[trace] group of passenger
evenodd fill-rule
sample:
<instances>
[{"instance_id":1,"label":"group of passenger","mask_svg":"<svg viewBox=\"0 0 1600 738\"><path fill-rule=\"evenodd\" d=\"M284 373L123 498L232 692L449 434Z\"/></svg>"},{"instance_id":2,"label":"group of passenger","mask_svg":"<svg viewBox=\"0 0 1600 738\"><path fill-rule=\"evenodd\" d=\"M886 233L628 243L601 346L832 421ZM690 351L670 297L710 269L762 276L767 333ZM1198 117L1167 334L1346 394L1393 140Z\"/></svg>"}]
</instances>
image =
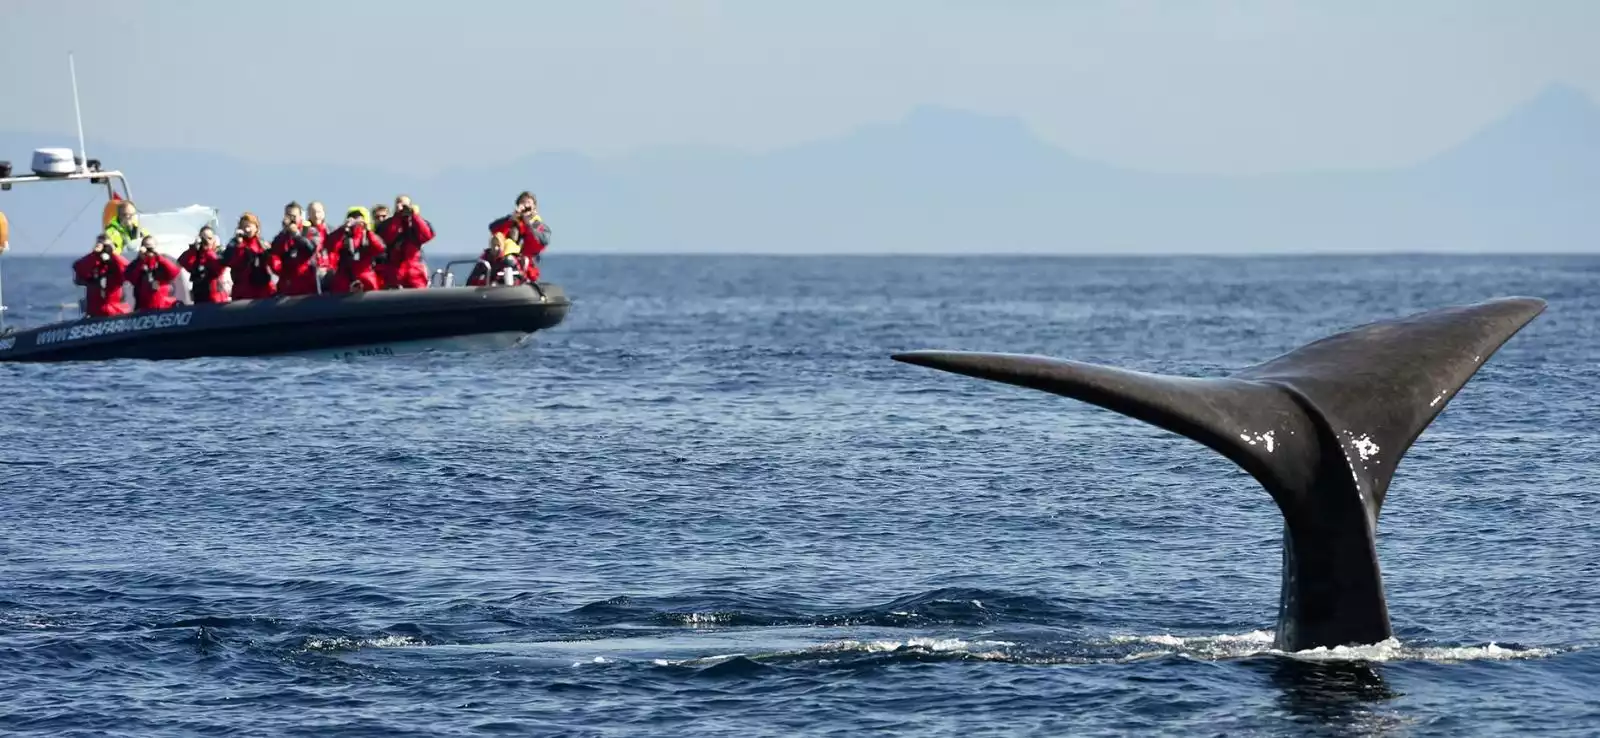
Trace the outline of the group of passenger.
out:
<instances>
[{"instance_id":1,"label":"group of passenger","mask_svg":"<svg viewBox=\"0 0 1600 738\"><path fill-rule=\"evenodd\" d=\"M427 289L430 280L421 249L435 237L434 229L407 195L395 198L393 210L384 205L348 208L343 223L330 230L322 203L313 201L303 208L295 201L285 206L280 231L269 241L264 241L258 217L248 211L239 218L233 238L222 248L212 227L206 225L176 261L158 252L156 236L141 231L133 202L120 201L117 214L98 237L92 251L74 263L74 283L86 289L85 315L106 317L130 313L123 287L132 286L133 311L163 310L178 304L172 288L182 269L191 280L190 301L196 304L327 293L344 293L391 289ZM536 197L528 191L518 194L513 212L489 223L489 242L466 282L471 286L535 283L539 278L538 259L550 241L550 229L540 216ZM131 261L122 255L135 242L138 248ZM231 290L224 290L221 281L225 273L231 278Z\"/></svg>"}]
</instances>

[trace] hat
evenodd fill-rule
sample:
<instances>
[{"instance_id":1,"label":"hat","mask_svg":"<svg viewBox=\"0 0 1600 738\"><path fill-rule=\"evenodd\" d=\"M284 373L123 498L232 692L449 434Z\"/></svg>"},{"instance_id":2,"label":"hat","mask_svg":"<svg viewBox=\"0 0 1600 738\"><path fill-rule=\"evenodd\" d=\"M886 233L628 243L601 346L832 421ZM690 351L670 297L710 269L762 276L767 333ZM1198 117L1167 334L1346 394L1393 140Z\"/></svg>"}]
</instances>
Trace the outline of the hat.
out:
<instances>
[{"instance_id":1,"label":"hat","mask_svg":"<svg viewBox=\"0 0 1600 738\"><path fill-rule=\"evenodd\" d=\"M372 218L369 212L365 207L359 206L352 206L346 210L345 216L348 218L351 214L359 216L368 229L372 227Z\"/></svg>"},{"instance_id":2,"label":"hat","mask_svg":"<svg viewBox=\"0 0 1600 738\"><path fill-rule=\"evenodd\" d=\"M521 249L521 245L514 241L495 231L491 236L492 247L496 248L500 251L501 255L506 256L520 253Z\"/></svg>"}]
</instances>

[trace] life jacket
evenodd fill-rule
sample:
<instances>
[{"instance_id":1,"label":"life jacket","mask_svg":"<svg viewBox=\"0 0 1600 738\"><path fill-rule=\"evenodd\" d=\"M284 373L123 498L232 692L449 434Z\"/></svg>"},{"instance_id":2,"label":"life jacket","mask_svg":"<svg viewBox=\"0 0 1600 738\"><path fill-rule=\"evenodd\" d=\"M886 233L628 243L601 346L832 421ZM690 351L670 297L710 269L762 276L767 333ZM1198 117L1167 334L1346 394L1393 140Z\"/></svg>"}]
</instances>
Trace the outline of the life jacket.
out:
<instances>
[{"instance_id":1,"label":"life jacket","mask_svg":"<svg viewBox=\"0 0 1600 738\"><path fill-rule=\"evenodd\" d=\"M128 280L134 287L135 306L139 309L165 309L175 302L172 296L171 280L176 278L179 267L164 256L159 256L153 260L149 260L142 254L133 260L127 271ZM169 264L173 271L168 273Z\"/></svg>"},{"instance_id":2,"label":"life jacket","mask_svg":"<svg viewBox=\"0 0 1600 738\"><path fill-rule=\"evenodd\" d=\"M158 288L163 284L157 277L163 265L160 261L150 262L141 256L133 261L134 270L149 289L153 290Z\"/></svg>"},{"instance_id":3,"label":"life jacket","mask_svg":"<svg viewBox=\"0 0 1600 738\"><path fill-rule=\"evenodd\" d=\"M338 262L340 273L347 277L354 275L358 265L362 249L370 243L371 233L369 227L363 227L358 230L346 232Z\"/></svg>"},{"instance_id":4,"label":"life jacket","mask_svg":"<svg viewBox=\"0 0 1600 738\"><path fill-rule=\"evenodd\" d=\"M190 254L194 255L192 268L186 268L190 276L191 290L195 302L209 302L212 295L214 283L222 276L221 272L227 268L219 256L215 252L191 247L185 255ZM200 299L199 295L205 295L205 300ZM211 257L216 262L211 262L207 257ZM180 263L184 258L180 256Z\"/></svg>"},{"instance_id":5,"label":"life jacket","mask_svg":"<svg viewBox=\"0 0 1600 738\"><path fill-rule=\"evenodd\" d=\"M530 220L525 223L514 216L508 216L510 226L506 235L507 239L520 246L524 245L525 241L524 230L533 231L536 227L538 223L542 222L542 216L536 215Z\"/></svg>"},{"instance_id":6,"label":"life jacket","mask_svg":"<svg viewBox=\"0 0 1600 738\"><path fill-rule=\"evenodd\" d=\"M111 240L113 245L119 253L124 250L126 244L134 241L138 238L142 237L143 233L139 227L137 216L135 216L131 225L124 225L118 217L107 224L104 232Z\"/></svg>"},{"instance_id":7,"label":"life jacket","mask_svg":"<svg viewBox=\"0 0 1600 738\"><path fill-rule=\"evenodd\" d=\"M252 239L243 239L236 242L233 248L244 250L246 254L244 258L245 278L248 284L258 287L264 287L271 284L272 275L269 267L271 255L269 249L262 243L259 234ZM247 244L253 240L258 249L247 248ZM231 258L227 261L232 262Z\"/></svg>"},{"instance_id":8,"label":"life jacket","mask_svg":"<svg viewBox=\"0 0 1600 738\"><path fill-rule=\"evenodd\" d=\"M101 256L90 260L89 280L78 282L83 286L97 288L102 298L108 296L111 291L110 284L114 281L118 281L119 290L121 286L120 280L114 280L112 276L122 272L122 267L117 264L115 259Z\"/></svg>"},{"instance_id":9,"label":"life jacket","mask_svg":"<svg viewBox=\"0 0 1600 738\"><path fill-rule=\"evenodd\" d=\"M515 246L506 240L502 249L490 248L484 250L468 280L468 286L485 286L507 284L501 280L509 276L509 285L519 285L527 282L525 257L516 251Z\"/></svg>"},{"instance_id":10,"label":"life jacket","mask_svg":"<svg viewBox=\"0 0 1600 738\"><path fill-rule=\"evenodd\" d=\"M217 251L190 248L179 260L180 267L189 271L191 284L190 298L192 303L226 303L230 297L219 283L222 277L228 270L228 265ZM186 259L191 263L185 266Z\"/></svg>"},{"instance_id":11,"label":"life jacket","mask_svg":"<svg viewBox=\"0 0 1600 738\"><path fill-rule=\"evenodd\" d=\"M305 221L302 228L302 233L316 248L314 264L315 268L322 269L331 265L331 257L324 248L328 234L328 230L326 222L315 224Z\"/></svg>"},{"instance_id":12,"label":"life jacket","mask_svg":"<svg viewBox=\"0 0 1600 738\"><path fill-rule=\"evenodd\" d=\"M281 242L285 244L282 248L282 255L285 260L285 265L291 262L297 264L307 264L311 263L319 247L319 242L314 238L318 235L315 229L302 224L302 230L298 233L292 233L286 230L281 232L278 237L274 239L275 244Z\"/></svg>"}]
</instances>

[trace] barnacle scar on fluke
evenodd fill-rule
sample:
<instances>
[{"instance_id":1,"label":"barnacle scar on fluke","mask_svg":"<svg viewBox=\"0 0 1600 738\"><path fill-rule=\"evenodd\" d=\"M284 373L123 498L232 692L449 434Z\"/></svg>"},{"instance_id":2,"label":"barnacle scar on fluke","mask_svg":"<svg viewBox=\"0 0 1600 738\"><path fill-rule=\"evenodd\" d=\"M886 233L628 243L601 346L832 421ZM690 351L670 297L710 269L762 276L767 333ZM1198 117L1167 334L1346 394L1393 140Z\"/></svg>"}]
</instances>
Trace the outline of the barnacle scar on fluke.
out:
<instances>
[{"instance_id":1,"label":"barnacle scar on fluke","mask_svg":"<svg viewBox=\"0 0 1600 738\"><path fill-rule=\"evenodd\" d=\"M1489 356L1544 310L1547 303L1538 298L1504 298L1471 305L1445 308L1352 328L1222 378L1196 378L1151 374L1039 356L945 351L917 351L892 355L895 360L1063 395L1121 413L1200 442L1234 461L1262 484L1284 515L1282 581L1275 647L1290 650L1377 643L1393 636L1375 548L1375 527L1390 481L1403 454Z\"/></svg>"}]
</instances>

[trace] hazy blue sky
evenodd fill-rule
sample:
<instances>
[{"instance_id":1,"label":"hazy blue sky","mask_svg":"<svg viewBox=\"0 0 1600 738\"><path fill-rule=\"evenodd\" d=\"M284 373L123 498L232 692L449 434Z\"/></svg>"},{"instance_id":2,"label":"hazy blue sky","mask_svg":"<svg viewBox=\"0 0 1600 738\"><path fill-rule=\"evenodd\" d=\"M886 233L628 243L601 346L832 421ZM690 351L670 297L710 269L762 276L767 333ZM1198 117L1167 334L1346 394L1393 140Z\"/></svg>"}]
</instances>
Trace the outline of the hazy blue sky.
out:
<instances>
[{"instance_id":1,"label":"hazy blue sky","mask_svg":"<svg viewBox=\"0 0 1600 738\"><path fill-rule=\"evenodd\" d=\"M653 145L716 145L758 151L842 133L864 123L891 120L923 102L1021 117L1044 139L1084 156L1151 170L1243 173L1274 170L1384 167L1405 164L1452 145L1554 82L1565 82L1600 98L1600 3L1595 0L1240 2L1027 2L916 0L658 0L460 0L442 3L314 0L0 0L2 129L74 132L65 52L75 50L91 155L96 141L217 150L253 160L333 160L427 173L465 155L495 162L536 151L569 150L605 155Z\"/></svg>"}]
</instances>

